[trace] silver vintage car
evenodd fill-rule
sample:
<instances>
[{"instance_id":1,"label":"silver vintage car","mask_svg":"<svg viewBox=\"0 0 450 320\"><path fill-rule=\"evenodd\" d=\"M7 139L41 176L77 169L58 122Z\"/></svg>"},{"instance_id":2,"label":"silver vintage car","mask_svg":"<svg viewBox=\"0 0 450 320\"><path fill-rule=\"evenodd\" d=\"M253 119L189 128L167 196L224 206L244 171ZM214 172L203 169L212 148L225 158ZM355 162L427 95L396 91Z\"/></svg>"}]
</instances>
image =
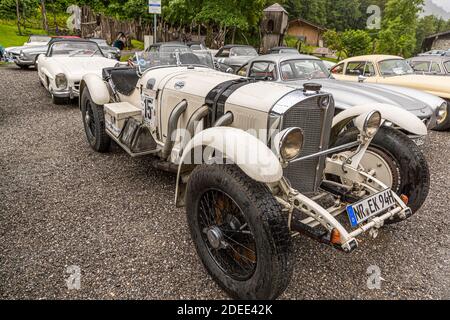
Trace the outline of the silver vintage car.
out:
<instances>
[{"instance_id":1,"label":"silver vintage car","mask_svg":"<svg viewBox=\"0 0 450 320\"><path fill-rule=\"evenodd\" d=\"M308 55L276 54L256 57L237 71L238 75L260 80L283 83L287 85L302 87L305 83L313 81L323 86L323 90L332 94L335 100L337 112L356 107L380 105L386 108L401 108L414 114L427 125L428 129L432 129L443 120L442 115L447 106L447 102L443 99L428 93L414 89L397 86L376 84L347 82L335 80L321 59ZM385 125L401 128L409 134L413 134L397 123L387 120Z\"/></svg>"}]
</instances>

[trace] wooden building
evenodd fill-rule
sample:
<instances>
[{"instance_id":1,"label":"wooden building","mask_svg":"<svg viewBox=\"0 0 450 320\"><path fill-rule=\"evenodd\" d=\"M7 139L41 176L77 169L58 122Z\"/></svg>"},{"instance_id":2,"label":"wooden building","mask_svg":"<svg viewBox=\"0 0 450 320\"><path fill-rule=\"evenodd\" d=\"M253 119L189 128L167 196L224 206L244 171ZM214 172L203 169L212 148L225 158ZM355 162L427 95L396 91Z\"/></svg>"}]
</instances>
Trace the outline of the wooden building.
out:
<instances>
[{"instance_id":1,"label":"wooden building","mask_svg":"<svg viewBox=\"0 0 450 320\"><path fill-rule=\"evenodd\" d=\"M323 47L323 34L326 30L326 28L320 26L300 18L298 18L289 22L288 26L287 35L296 37L299 40L311 46Z\"/></svg>"},{"instance_id":2,"label":"wooden building","mask_svg":"<svg viewBox=\"0 0 450 320\"><path fill-rule=\"evenodd\" d=\"M276 3L269 7L264 10L264 16L261 23L262 43L262 52L265 53L270 49L274 47L280 46L283 42L287 30L288 22L288 13L280 4Z\"/></svg>"},{"instance_id":3,"label":"wooden building","mask_svg":"<svg viewBox=\"0 0 450 320\"><path fill-rule=\"evenodd\" d=\"M450 48L450 30L448 31L432 35L427 37L424 41L422 47L423 51L438 50L449 50Z\"/></svg>"}]
</instances>

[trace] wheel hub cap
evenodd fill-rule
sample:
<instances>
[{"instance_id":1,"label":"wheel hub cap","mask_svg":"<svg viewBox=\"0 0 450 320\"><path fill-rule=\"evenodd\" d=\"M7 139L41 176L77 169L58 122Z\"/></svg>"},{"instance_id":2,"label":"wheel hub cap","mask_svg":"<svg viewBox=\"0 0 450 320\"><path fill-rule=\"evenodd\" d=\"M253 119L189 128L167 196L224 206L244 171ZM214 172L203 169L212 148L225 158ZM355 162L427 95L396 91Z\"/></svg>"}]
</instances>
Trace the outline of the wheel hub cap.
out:
<instances>
[{"instance_id":1,"label":"wheel hub cap","mask_svg":"<svg viewBox=\"0 0 450 320\"><path fill-rule=\"evenodd\" d=\"M223 234L221 230L217 227L211 227L207 232L207 237L210 244L214 249L218 249L221 247L223 239Z\"/></svg>"}]
</instances>

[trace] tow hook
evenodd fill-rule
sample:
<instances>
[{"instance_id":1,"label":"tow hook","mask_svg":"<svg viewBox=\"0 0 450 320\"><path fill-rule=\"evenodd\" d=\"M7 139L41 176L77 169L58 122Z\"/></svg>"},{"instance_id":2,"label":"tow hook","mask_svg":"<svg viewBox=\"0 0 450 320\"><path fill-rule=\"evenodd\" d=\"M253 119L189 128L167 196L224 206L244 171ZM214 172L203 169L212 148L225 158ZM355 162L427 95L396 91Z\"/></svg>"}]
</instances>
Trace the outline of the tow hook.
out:
<instances>
[{"instance_id":1,"label":"tow hook","mask_svg":"<svg viewBox=\"0 0 450 320\"><path fill-rule=\"evenodd\" d=\"M407 208L405 209L399 213L399 218L403 220L405 220L412 216L413 214L411 209L409 208Z\"/></svg>"},{"instance_id":2,"label":"tow hook","mask_svg":"<svg viewBox=\"0 0 450 320\"><path fill-rule=\"evenodd\" d=\"M352 239L346 243L342 245L342 250L346 253L350 253L354 251L358 247L358 243L356 239Z\"/></svg>"}]
</instances>

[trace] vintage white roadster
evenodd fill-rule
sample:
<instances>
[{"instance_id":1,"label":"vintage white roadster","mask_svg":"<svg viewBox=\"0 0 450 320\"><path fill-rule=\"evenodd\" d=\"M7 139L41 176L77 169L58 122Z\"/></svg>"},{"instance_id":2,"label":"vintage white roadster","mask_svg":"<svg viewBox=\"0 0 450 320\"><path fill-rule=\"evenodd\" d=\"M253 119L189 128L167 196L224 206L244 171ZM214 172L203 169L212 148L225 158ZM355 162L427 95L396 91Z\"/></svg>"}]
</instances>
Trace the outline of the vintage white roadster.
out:
<instances>
[{"instance_id":1,"label":"vintage white roadster","mask_svg":"<svg viewBox=\"0 0 450 320\"><path fill-rule=\"evenodd\" d=\"M92 41L70 39L58 39L51 42L45 55L39 55L37 62L38 75L41 83L50 93L55 104L61 104L66 103L69 99L78 98L80 82L84 74L90 73L94 73L100 76L103 68L112 67L116 65L117 61L106 58L98 44Z\"/></svg>"},{"instance_id":2,"label":"vintage white roadster","mask_svg":"<svg viewBox=\"0 0 450 320\"><path fill-rule=\"evenodd\" d=\"M382 115L376 110L359 114L345 110L334 120L334 101L332 96L321 91L321 85L306 83L302 89L274 83L258 82L213 70L197 53L183 52L160 57L145 53L135 58L138 65L104 69L102 78L96 74L85 74L80 85L80 106L87 139L91 147L98 152L108 152L112 140L132 156L153 155L155 167L177 173L176 205L186 207L188 225L199 256L214 280L232 297L246 299L274 299L284 292L290 281L293 269L292 237L301 233L348 253L357 248L359 236L367 232L374 237L384 225L403 221L415 213L428 194L429 176L427 163L419 149L406 135L396 131L386 135L387 140L401 149L401 158L387 152L381 156L368 149L382 123ZM345 126L353 119L360 133L355 139L337 147L330 148ZM422 122L412 114L404 114L407 120L427 130ZM389 185L396 186L400 177L406 180L403 189L393 192Z\"/></svg>"}]
</instances>

